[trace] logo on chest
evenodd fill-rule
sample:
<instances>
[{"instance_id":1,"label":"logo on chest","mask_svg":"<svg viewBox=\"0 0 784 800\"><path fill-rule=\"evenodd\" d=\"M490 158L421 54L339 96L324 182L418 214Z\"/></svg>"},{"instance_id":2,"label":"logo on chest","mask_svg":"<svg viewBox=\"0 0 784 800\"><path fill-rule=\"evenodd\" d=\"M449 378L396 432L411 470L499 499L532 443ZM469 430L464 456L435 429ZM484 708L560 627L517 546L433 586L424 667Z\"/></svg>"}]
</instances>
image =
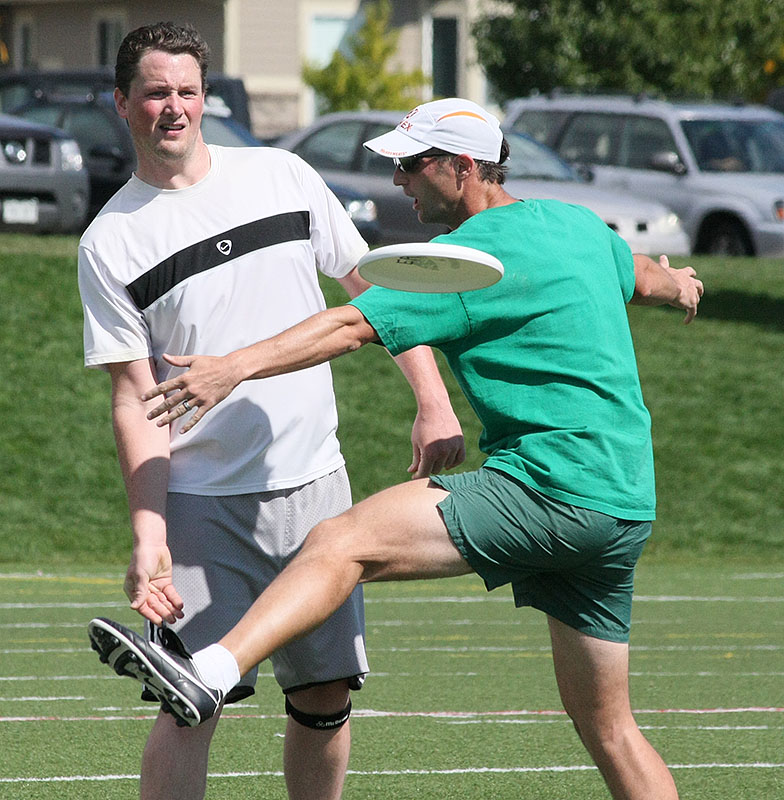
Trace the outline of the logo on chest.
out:
<instances>
[{"instance_id":1,"label":"logo on chest","mask_svg":"<svg viewBox=\"0 0 784 800\"><path fill-rule=\"evenodd\" d=\"M225 239L217 242L216 246L218 250L222 255L227 256L231 253L232 247L232 243L230 239Z\"/></svg>"}]
</instances>

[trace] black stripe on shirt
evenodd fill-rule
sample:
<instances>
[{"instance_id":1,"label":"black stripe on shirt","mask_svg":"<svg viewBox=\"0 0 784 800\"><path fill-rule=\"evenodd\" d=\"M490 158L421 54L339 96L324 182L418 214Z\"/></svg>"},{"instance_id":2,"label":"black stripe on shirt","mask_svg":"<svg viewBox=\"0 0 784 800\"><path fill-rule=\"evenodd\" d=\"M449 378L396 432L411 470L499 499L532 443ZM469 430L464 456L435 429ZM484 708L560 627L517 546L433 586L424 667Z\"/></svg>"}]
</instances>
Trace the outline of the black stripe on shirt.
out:
<instances>
[{"instance_id":1,"label":"black stripe on shirt","mask_svg":"<svg viewBox=\"0 0 784 800\"><path fill-rule=\"evenodd\" d=\"M145 309L181 282L192 276L219 266L247 253L278 244L310 238L310 216L308 211L295 211L276 215L244 224L189 246L167 258L137 278L126 287L138 309Z\"/></svg>"}]
</instances>

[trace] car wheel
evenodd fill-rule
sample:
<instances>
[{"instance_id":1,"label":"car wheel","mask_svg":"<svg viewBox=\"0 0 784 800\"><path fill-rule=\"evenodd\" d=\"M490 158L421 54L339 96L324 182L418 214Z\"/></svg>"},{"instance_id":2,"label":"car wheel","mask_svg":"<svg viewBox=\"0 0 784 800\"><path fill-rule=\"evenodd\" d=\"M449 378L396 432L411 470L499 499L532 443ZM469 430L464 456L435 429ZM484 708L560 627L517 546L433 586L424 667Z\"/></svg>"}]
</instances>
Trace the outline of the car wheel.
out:
<instances>
[{"instance_id":1,"label":"car wheel","mask_svg":"<svg viewBox=\"0 0 784 800\"><path fill-rule=\"evenodd\" d=\"M748 233L742 223L731 217L718 217L706 223L701 234L697 252L715 255L740 256L750 256L755 254Z\"/></svg>"}]
</instances>

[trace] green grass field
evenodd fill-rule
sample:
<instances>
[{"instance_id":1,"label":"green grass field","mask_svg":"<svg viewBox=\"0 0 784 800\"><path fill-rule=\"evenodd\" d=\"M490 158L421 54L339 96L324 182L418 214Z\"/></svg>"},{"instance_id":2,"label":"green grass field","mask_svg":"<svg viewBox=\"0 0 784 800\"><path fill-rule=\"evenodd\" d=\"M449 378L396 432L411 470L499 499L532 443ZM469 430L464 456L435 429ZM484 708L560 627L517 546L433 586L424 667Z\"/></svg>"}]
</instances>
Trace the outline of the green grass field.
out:
<instances>
[{"instance_id":1,"label":"green grass field","mask_svg":"<svg viewBox=\"0 0 784 800\"><path fill-rule=\"evenodd\" d=\"M774 800L784 796L784 591L783 415L784 265L778 260L692 259L708 287L697 322L685 328L674 310L629 308L644 391L653 419L659 502L658 522L640 566L632 643L633 702L647 734L672 766L684 800ZM112 439L106 376L82 368L81 311L75 283L74 238L0 236L0 378L0 505L0 799L134 798L139 757L152 714L129 681L114 677L87 648L85 622L99 613L138 625L119 588L129 545L126 506ZM374 675L356 699L353 754L345 798L530 798L553 800L606 798L606 791L563 714L556 694L544 621L531 610L515 611L504 590L487 595L476 580L372 586L367 591L368 637ZM403 378L380 348L369 347L334 362L342 440L356 499L406 477L413 403ZM258 695L233 712L218 730L210 770L210 798L285 798L280 771L283 721L280 696L269 673L261 676ZM450 377L446 377L468 439L468 469L480 464L477 423ZM333 287L326 287L332 304L342 300Z\"/></svg>"},{"instance_id":2,"label":"green grass field","mask_svg":"<svg viewBox=\"0 0 784 800\"><path fill-rule=\"evenodd\" d=\"M658 520L646 559L784 561L784 463L780 454L784 436L782 351L784 347L784 267L779 259L692 259L708 287L697 322L685 328L674 309L629 308L644 391L653 419L659 505ZM128 552L127 511L111 433L107 375L82 368L81 311L75 279L75 238L36 237L0 235L0 300L2 304L0 424L0 495L4 506L0 521L0 564L44 564L123 563ZM357 499L406 478L413 402L405 381L380 347L367 347L333 363L341 423L339 432ZM478 424L450 376L445 376L466 433L469 469L482 462L476 447ZM330 281L326 287L330 303L342 302L339 287Z\"/></svg>"},{"instance_id":3,"label":"green grass field","mask_svg":"<svg viewBox=\"0 0 784 800\"><path fill-rule=\"evenodd\" d=\"M488 595L476 579L467 578L448 581L374 585L367 589L368 642L373 674L354 700L353 749L345 800L428 800L520 797L541 800L598 800L608 795L558 703L543 616L529 609L516 610L504 589ZM784 669L783 572L748 571L742 568L646 565L639 572L632 642L632 697L640 725L671 766L684 800L776 800L784 795ZM74 570L39 575L0 574L0 752L0 798L11 800L110 800L135 797L140 753L151 723L152 707L139 702L136 682L115 677L88 648L85 626L90 617L101 613L138 626L119 589L120 571ZM282 698L266 664L262 666L258 693L230 711L218 730L212 752L208 796L213 800L248 798L285 799L281 769Z\"/></svg>"}]
</instances>

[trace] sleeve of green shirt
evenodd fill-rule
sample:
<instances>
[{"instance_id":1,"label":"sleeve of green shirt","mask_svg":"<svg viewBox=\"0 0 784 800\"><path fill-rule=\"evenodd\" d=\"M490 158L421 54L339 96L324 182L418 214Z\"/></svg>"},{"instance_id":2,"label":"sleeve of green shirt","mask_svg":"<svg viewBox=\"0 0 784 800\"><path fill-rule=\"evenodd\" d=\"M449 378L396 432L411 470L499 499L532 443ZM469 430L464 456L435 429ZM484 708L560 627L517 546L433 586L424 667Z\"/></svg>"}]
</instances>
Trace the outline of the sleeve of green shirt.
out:
<instances>
[{"instance_id":1,"label":"sleeve of green shirt","mask_svg":"<svg viewBox=\"0 0 784 800\"><path fill-rule=\"evenodd\" d=\"M635 286L634 263L633 256L627 243L618 235L613 230L611 238L614 259L624 301L628 303L631 299L633 295Z\"/></svg>"},{"instance_id":2,"label":"sleeve of green shirt","mask_svg":"<svg viewBox=\"0 0 784 800\"><path fill-rule=\"evenodd\" d=\"M376 331L382 343L394 356L419 345L435 346L464 337L470 332L469 320L459 294L449 293L445 294L404 292L373 286L349 303L358 308Z\"/></svg>"}]
</instances>

